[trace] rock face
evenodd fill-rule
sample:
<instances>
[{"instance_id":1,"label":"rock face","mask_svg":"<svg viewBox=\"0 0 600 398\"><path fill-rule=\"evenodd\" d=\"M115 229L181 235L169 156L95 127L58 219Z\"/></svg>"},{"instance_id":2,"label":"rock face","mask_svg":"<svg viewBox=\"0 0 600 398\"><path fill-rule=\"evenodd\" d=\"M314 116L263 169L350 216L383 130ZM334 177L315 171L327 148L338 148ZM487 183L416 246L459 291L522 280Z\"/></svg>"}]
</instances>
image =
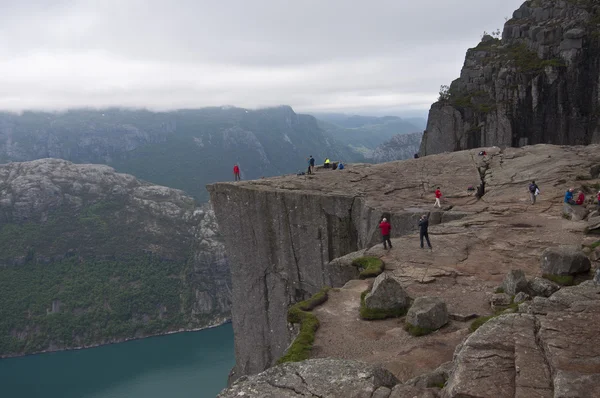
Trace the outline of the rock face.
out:
<instances>
[{"instance_id":1,"label":"rock face","mask_svg":"<svg viewBox=\"0 0 600 398\"><path fill-rule=\"evenodd\" d=\"M522 270L511 270L507 275L504 280L502 286L503 289L506 294L513 296L520 292L526 292L528 288L528 283L524 273Z\"/></svg>"},{"instance_id":2,"label":"rock face","mask_svg":"<svg viewBox=\"0 0 600 398\"><path fill-rule=\"evenodd\" d=\"M271 368L264 372L254 376L241 378L229 388L219 394L217 398L236 398L241 397L258 398L334 397L361 398L372 398L375 391L380 387L392 387L399 382L391 373L386 370L360 362L330 359L314 359L296 363L288 363Z\"/></svg>"},{"instance_id":3,"label":"rock face","mask_svg":"<svg viewBox=\"0 0 600 398\"><path fill-rule=\"evenodd\" d=\"M589 258L583 253L579 247L573 246L560 246L546 249L542 254L541 259L541 269L543 274L558 275L564 276L569 275L574 275L589 271L591 264Z\"/></svg>"},{"instance_id":4,"label":"rock face","mask_svg":"<svg viewBox=\"0 0 600 398\"><path fill-rule=\"evenodd\" d=\"M398 257L399 266L393 274L412 273L405 280L436 280L431 286L455 272L474 274L485 268L487 282L499 284L502 278L490 272L500 266L504 275L511 268L517 267L532 275L539 271L539 254L550 244L577 244L585 226L561 218L563 191L580 175L588 173L592 165L600 163L600 147L592 145L572 148L540 145L521 148L488 148L486 160L477 156L478 149L375 165L350 164L346 170L319 171L313 176L288 176L235 183L221 183L208 186L231 265L236 361L235 376L257 373L274 364L289 345L296 333L286 322L287 311L290 305L315 293L325 285L342 285L349 276L341 276L339 263L329 264L336 258L370 247L368 255ZM435 189L440 185L448 203L435 217L438 224L429 224L433 248L438 241L442 255L420 251L418 244L417 225L419 217L432 211ZM381 251L379 223L384 214L392 222L392 239L398 240L398 248L414 246L414 250L392 250L387 254ZM539 181L543 195L533 209L528 202L527 183L532 177ZM466 187L485 184L484 200L478 200ZM484 313L488 309L482 296L481 305L475 308L465 305L464 313ZM429 263L431 273L420 267ZM416 297L426 295L442 296L437 294L412 294ZM451 312L463 312L462 305Z\"/></svg>"},{"instance_id":5,"label":"rock face","mask_svg":"<svg viewBox=\"0 0 600 398\"><path fill-rule=\"evenodd\" d=\"M592 282L585 282L578 286L563 288L548 299L537 297L529 307L528 313L504 315L489 321L472 334L456 352L453 369L442 396L447 397L464 397L468 396L489 397L600 397L600 366L597 362L600 353L598 344L600 340L597 331L600 321L600 288Z\"/></svg>"},{"instance_id":6,"label":"rock face","mask_svg":"<svg viewBox=\"0 0 600 398\"><path fill-rule=\"evenodd\" d=\"M0 165L0 278L7 283L0 291L0 355L10 355L104 343L178 330L204 327L224 322L229 316L230 305L228 265L212 208L208 205L200 206L182 191L142 182L130 175L116 173L111 167L100 165L77 165L64 160L44 159L29 162ZM68 337L60 333L63 327L69 330ZM62 314L51 319L47 314ZM35 278L45 281L41 285ZM73 327L76 323L85 327Z\"/></svg>"},{"instance_id":7,"label":"rock face","mask_svg":"<svg viewBox=\"0 0 600 398\"><path fill-rule=\"evenodd\" d=\"M383 273L376 278L371 291L365 297L365 307L373 309L384 309L388 310L405 309L410 305L410 299L402 286L401 281L397 278L387 273Z\"/></svg>"},{"instance_id":8,"label":"rock face","mask_svg":"<svg viewBox=\"0 0 600 398\"><path fill-rule=\"evenodd\" d=\"M558 284L557 284L544 278L536 277L528 282L528 292L533 296L549 297L561 288Z\"/></svg>"},{"instance_id":9,"label":"rock face","mask_svg":"<svg viewBox=\"0 0 600 398\"><path fill-rule=\"evenodd\" d=\"M445 325L448 321L448 313L446 304L442 299L435 297L418 297L411 306L406 317L406 322L413 326L430 330L436 330Z\"/></svg>"},{"instance_id":10,"label":"rock face","mask_svg":"<svg viewBox=\"0 0 600 398\"><path fill-rule=\"evenodd\" d=\"M377 147L373 152L372 156L373 162L380 163L413 158L414 154L418 154L422 137L422 133L411 133L409 134L400 134L396 135L386 142Z\"/></svg>"},{"instance_id":11,"label":"rock face","mask_svg":"<svg viewBox=\"0 0 600 398\"><path fill-rule=\"evenodd\" d=\"M578 145L600 142L598 88L600 72L600 52L599 29L600 5L592 1L571 1L538 0L525 2L505 24L501 40L486 35L475 48L468 49L460 77L441 93L439 101L432 105L426 130L421 143L420 154L424 155L487 146L513 147L543 143Z\"/></svg>"},{"instance_id":12,"label":"rock face","mask_svg":"<svg viewBox=\"0 0 600 398\"><path fill-rule=\"evenodd\" d=\"M579 221L583 220L587 217L588 211L586 207L577 205L572 205L565 203L563 206L563 214L571 220L574 221Z\"/></svg>"}]
</instances>

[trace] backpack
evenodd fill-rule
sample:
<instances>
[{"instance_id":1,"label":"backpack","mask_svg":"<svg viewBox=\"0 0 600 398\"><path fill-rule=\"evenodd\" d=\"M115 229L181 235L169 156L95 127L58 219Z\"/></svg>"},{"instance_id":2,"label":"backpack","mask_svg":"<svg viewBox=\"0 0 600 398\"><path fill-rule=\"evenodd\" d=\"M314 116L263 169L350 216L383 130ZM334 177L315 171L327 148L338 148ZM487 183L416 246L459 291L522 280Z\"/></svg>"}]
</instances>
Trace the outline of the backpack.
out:
<instances>
[{"instance_id":1,"label":"backpack","mask_svg":"<svg viewBox=\"0 0 600 398\"><path fill-rule=\"evenodd\" d=\"M529 186L529 190L531 193L535 193L535 192L537 188L538 187L534 184L530 184Z\"/></svg>"}]
</instances>

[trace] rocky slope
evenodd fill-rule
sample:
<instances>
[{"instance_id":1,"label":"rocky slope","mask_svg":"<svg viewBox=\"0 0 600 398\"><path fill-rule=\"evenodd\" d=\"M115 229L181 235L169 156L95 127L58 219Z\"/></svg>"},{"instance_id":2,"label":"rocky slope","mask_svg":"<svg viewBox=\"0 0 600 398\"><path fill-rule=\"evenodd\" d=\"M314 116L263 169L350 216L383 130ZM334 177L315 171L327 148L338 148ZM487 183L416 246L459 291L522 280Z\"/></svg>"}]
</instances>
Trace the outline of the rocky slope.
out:
<instances>
[{"instance_id":1,"label":"rocky slope","mask_svg":"<svg viewBox=\"0 0 600 398\"><path fill-rule=\"evenodd\" d=\"M126 172L153 183L184 190L200 201L206 201L208 197L204 187L208 183L232 179L233 164L237 162L240 166L243 180L306 170L306 157L312 155L320 162L327 157L355 161L362 156L327 135L312 116L296 114L288 105L275 108L251 110L230 107L221 107L165 112L153 112L142 110L110 109L102 110L73 110L62 113L25 112L21 114L0 113L0 162L26 161L49 157L60 158L77 163L106 163L121 172Z\"/></svg>"},{"instance_id":2,"label":"rocky slope","mask_svg":"<svg viewBox=\"0 0 600 398\"><path fill-rule=\"evenodd\" d=\"M432 105L420 152L423 155L487 146L513 147L543 143L574 145L600 143L600 130L598 126L600 111L598 88L600 72L600 4L591 0L529 0L524 3L505 24L501 40L486 35L480 44L468 50L460 77L441 93L439 102Z\"/></svg>"},{"instance_id":3,"label":"rocky slope","mask_svg":"<svg viewBox=\"0 0 600 398\"><path fill-rule=\"evenodd\" d=\"M108 166L84 164L79 165L55 158L0 165L0 355L10 355L91 345L185 329L199 328L224 322L229 316L230 305L228 265L212 209L207 205L200 206L181 191L140 181L130 175L117 173Z\"/></svg>"},{"instance_id":4,"label":"rocky slope","mask_svg":"<svg viewBox=\"0 0 600 398\"><path fill-rule=\"evenodd\" d=\"M236 376L256 373L272 365L284 352L295 333L285 321L289 305L314 293L323 286L341 286L349 278L329 262L343 255L370 247L379 242L378 222L383 214L392 220L392 238L415 234L419 216L432 210L435 187L440 186L446 199L445 208L431 214L430 224L447 226L440 236L447 250L447 261L437 266L462 263L461 272L474 273L481 264L496 258L508 268L514 255L526 262L547 244L566 241L568 236L555 229L563 227L561 196L569 183L573 183L589 191L597 182L576 180L590 178L590 168L600 162L598 146L568 148L544 145L515 149L488 148L488 157L479 157L474 150L377 165L352 165L346 170L319 171L313 176L292 176L238 183L221 183L209 186L217 217L231 261L232 277L233 317L237 363ZM528 201L527 184L534 177L542 190L544 203L534 207L542 218L549 217L552 221L527 220ZM413 237L410 252L398 251L404 261L414 258L414 265L425 263ZM484 186L485 195L479 201L467 187ZM536 235L535 225L548 225L542 237ZM498 250L498 257L490 257L489 247L492 243ZM586 225L581 225L572 236L576 239ZM463 289L449 289L459 298ZM514 254L510 247L522 245ZM471 251L476 244L482 251ZM485 280L494 279L486 274Z\"/></svg>"},{"instance_id":5,"label":"rocky slope","mask_svg":"<svg viewBox=\"0 0 600 398\"><path fill-rule=\"evenodd\" d=\"M329 292L329 301L312 311L322 324L316 335L311 357L362 361L385 368L400 381L395 387L375 385L356 392L356 397L467 397L595 396L594 384L600 369L595 349L596 337L598 286L590 282L560 290L548 299L538 297L522 306L520 314L499 316L472 334L468 331L470 314L489 315L492 295L510 269L522 269L530 280L541 275L540 258L545 248L565 244L598 243L598 236L585 237L587 221L572 221L563 216L562 196L569 186L591 193L600 190L600 146L568 147L541 145L520 148L486 148L488 157L477 156L479 149L376 165L350 165L347 170L319 171L312 177L285 177L234 184L221 183L209 187L216 204L215 210L232 260L233 312L237 364L234 377L257 372L272 365L286 349L297 331L285 321L288 306L325 285L343 288ZM410 297L435 296L446 301L452 320L440 330L425 337L413 337L404 330L402 319L368 322L357 317L361 294L368 286L368 281L346 281L357 277L357 271L349 265L349 257L366 254L382 258L388 273L400 279ZM285 365L271 369L257 378L242 379L223 395L266 388L275 395L300 382ZM419 249L416 221L420 215L430 213L430 234L434 249L430 252ZM376 226L381 215L391 217L394 249L388 252L378 246L379 235ZM530 204L527 187L534 178L543 192L534 206ZM443 210L432 209L435 187L440 186L444 195ZM309 396L319 382L309 380L297 396ZM481 183L486 193L479 200L467 187ZM443 365L441 382L428 373ZM315 374L309 367L301 374Z\"/></svg>"},{"instance_id":6,"label":"rocky slope","mask_svg":"<svg viewBox=\"0 0 600 398\"><path fill-rule=\"evenodd\" d=\"M399 134L394 136L388 141L377 147L372 153L371 158L375 163L381 163L400 160L409 159L419 152L420 145L422 137L422 133L411 133L409 134Z\"/></svg>"}]
</instances>

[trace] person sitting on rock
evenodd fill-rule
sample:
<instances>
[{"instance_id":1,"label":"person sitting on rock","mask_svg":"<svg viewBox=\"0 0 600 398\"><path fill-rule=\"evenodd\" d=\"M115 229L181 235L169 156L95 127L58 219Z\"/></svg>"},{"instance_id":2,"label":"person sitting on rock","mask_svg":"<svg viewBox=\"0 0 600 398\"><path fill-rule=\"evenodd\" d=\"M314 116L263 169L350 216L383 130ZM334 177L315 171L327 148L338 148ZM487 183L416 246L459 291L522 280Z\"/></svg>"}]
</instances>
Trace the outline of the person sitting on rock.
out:
<instances>
[{"instance_id":1,"label":"person sitting on rock","mask_svg":"<svg viewBox=\"0 0 600 398\"><path fill-rule=\"evenodd\" d=\"M338 169L341 170L343 170L345 166L344 165L341 161L340 161L338 165Z\"/></svg>"},{"instance_id":2,"label":"person sitting on rock","mask_svg":"<svg viewBox=\"0 0 600 398\"><path fill-rule=\"evenodd\" d=\"M571 204L569 205L574 205L575 203L573 199L573 188L571 188L567 190L564 197L564 203Z\"/></svg>"},{"instance_id":3,"label":"person sitting on rock","mask_svg":"<svg viewBox=\"0 0 600 398\"><path fill-rule=\"evenodd\" d=\"M387 220L386 218L383 218L381 224L380 222L379 227L381 231L383 242L384 249L387 249L387 245L388 243L391 250L392 246L390 238L391 225Z\"/></svg>"},{"instance_id":4,"label":"person sitting on rock","mask_svg":"<svg viewBox=\"0 0 600 398\"><path fill-rule=\"evenodd\" d=\"M324 168L330 168L330 159L328 158L326 158L324 162Z\"/></svg>"},{"instance_id":5,"label":"person sitting on rock","mask_svg":"<svg viewBox=\"0 0 600 398\"><path fill-rule=\"evenodd\" d=\"M536 203L536 199L537 195L539 195L540 192L538 187L534 180L530 182L528 189L530 196L530 200L532 205Z\"/></svg>"},{"instance_id":6,"label":"person sitting on rock","mask_svg":"<svg viewBox=\"0 0 600 398\"><path fill-rule=\"evenodd\" d=\"M584 193L580 190L578 193L577 198L575 202L576 205L583 205L585 202L585 197Z\"/></svg>"},{"instance_id":7,"label":"person sitting on rock","mask_svg":"<svg viewBox=\"0 0 600 398\"><path fill-rule=\"evenodd\" d=\"M429 249L432 249L428 234L428 220L426 215L422 215L420 219L418 224L420 231L420 246L422 250L424 248L424 244L423 239L425 238L427 242Z\"/></svg>"}]
</instances>

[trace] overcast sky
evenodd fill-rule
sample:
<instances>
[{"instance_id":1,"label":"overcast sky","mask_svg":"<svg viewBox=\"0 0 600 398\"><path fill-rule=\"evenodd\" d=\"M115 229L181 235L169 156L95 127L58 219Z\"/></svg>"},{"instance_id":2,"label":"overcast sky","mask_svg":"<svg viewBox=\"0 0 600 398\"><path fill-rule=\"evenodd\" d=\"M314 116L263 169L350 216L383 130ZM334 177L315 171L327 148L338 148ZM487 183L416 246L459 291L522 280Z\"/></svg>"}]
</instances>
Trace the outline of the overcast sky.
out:
<instances>
[{"instance_id":1,"label":"overcast sky","mask_svg":"<svg viewBox=\"0 0 600 398\"><path fill-rule=\"evenodd\" d=\"M425 115L441 84L447 84L459 75L466 49L477 44L482 32L498 29L524 0L110 0L0 0L0 108L6 110L40 109L57 110L74 107L124 106L157 109L187 108L226 104L251 108L287 104L302 112L330 111L371 114Z\"/></svg>"}]
</instances>

